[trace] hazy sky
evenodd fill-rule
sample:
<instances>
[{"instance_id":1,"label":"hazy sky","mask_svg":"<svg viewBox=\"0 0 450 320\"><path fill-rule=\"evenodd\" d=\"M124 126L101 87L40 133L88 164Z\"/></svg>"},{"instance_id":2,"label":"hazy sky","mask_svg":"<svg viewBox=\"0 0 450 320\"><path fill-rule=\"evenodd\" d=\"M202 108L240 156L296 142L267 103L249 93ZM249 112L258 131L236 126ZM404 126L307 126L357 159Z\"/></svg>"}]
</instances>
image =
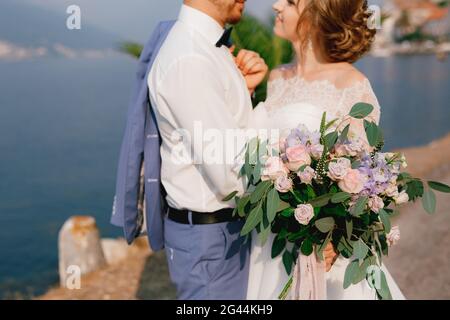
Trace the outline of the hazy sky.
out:
<instances>
[{"instance_id":1,"label":"hazy sky","mask_svg":"<svg viewBox=\"0 0 450 320\"><path fill-rule=\"evenodd\" d=\"M16 0L27 3L32 3L41 7L44 7L64 15L66 14L66 8L70 5L75 4L80 6L82 15L82 21L96 26L125 38L139 41L143 41L147 38L158 21L162 20L173 19L177 17L182 0ZM277 0L247 0L247 12L257 16L264 20L272 14L272 4ZM375 3L382 0L372 0L371 3Z\"/></svg>"},{"instance_id":2,"label":"hazy sky","mask_svg":"<svg viewBox=\"0 0 450 320\"><path fill-rule=\"evenodd\" d=\"M82 15L82 21L118 35L135 40L143 41L147 38L158 21L172 19L177 17L182 0L17 0L22 2L34 4L60 13L65 15L67 6L74 4L80 6ZM247 5L247 12L262 18L270 17L271 12L271 7L274 0L248 0Z\"/></svg>"}]
</instances>

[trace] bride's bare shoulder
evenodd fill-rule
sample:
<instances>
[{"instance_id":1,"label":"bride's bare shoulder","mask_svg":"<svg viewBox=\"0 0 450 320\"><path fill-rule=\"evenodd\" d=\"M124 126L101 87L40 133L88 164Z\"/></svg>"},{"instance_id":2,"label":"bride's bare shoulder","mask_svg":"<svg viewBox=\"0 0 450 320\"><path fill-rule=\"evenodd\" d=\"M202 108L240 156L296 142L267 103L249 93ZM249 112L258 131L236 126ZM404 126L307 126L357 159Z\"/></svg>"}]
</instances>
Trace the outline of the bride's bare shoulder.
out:
<instances>
[{"instance_id":1,"label":"bride's bare shoulder","mask_svg":"<svg viewBox=\"0 0 450 320\"><path fill-rule=\"evenodd\" d=\"M352 87L353 85L367 81L367 78L365 74L360 71L355 67L349 64L344 66L343 65L340 69L339 67L336 72L335 83L337 87L342 88Z\"/></svg>"}]
</instances>

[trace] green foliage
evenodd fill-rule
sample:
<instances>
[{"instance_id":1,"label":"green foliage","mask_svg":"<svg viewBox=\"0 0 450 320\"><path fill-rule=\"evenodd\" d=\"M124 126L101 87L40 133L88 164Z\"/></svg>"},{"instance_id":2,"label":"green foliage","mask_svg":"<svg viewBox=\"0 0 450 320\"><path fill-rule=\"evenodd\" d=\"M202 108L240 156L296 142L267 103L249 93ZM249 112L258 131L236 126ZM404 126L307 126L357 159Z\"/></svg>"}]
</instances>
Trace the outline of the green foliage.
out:
<instances>
[{"instance_id":1,"label":"green foliage","mask_svg":"<svg viewBox=\"0 0 450 320\"><path fill-rule=\"evenodd\" d=\"M138 58L139 58L143 49L143 46L140 44L133 42L125 42L120 45L119 50L120 51L133 57L137 59Z\"/></svg>"},{"instance_id":2,"label":"green foliage","mask_svg":"<svg viewBox=\"0 0 450 320\"><path fill-rule=\"evenodd\" d=\"M448 193L450 193L450 186L447 185L439 182L429 181L428 183L429 187L439 192Z\"/></svg>"},{"instance_id":3,"label":"green foliage","mask_svg":"<svg viewBox=\"0 0 450 320\"><path fill-rule=\"evenodd\" d=\"M259 53L265 61L271 71L278 66L283 64L290 63L294 56L294 51L290 42L277 37L273 34L273 21L269 24L264 24L256 18L249 15L245 15L239 24L234 27L232 35L232 40L235 45L237 50L245 49L254 51ZM256 88L256 97L254 100L255 105L260 102L266 100L267 81L265 81Z\"/></svg>"},{"instance_id":4,"label":"green foliage","mask_svg":"<svg viewBox=\"0 0 450 320\"><path fill-rule=\"evenodd\" d=\"M428 189L428 190L424 192L422 200L423 207L427 213L431 214L435 213L436 209L436 197L434 192L430 189Z\"/></svg>"},{"instance_id":5,"label":"green foliage","mask_svg":"<svg viewBox=\"0 0 450 320\"><path fill-rule=\"evenodd\" d=\"M374 108L371 104L364 103L360 102L360 103L355 104L352 108L349 114L352 117L358 119L363 119L367 117L367 116L371 114Z\"/></svg>"}]
</instances>

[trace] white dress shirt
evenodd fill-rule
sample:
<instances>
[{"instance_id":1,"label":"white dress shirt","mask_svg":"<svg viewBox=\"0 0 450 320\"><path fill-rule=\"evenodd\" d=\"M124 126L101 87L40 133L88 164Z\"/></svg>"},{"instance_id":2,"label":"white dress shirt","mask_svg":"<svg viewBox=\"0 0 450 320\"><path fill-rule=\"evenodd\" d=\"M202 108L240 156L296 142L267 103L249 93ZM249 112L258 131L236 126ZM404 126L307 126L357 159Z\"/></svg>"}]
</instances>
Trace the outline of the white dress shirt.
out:
<instances>
[{"instance_id":1,"label":"white dress shirt","mask_svg":"<svg viewBox=\"0 0 450 320\"><path fill-rule=\"evenodd\" d=\"M234 201L222 202L225 196L236 190L242 193L244 189L244 180L240 179L232 161L223 161L227 159L234 159L244 146L245 140L239 139L235 147L229 147L225 142L227 133L245 130L252 110L251 98L244 79L234 62L232 55L226 45L219 48L215 45L225 31L219 23L206 14L189 6L183 5L177 21L160 50L149 74L148 81L151 102L154 109L162 139L161 154L162 159L161 174L162 182L167 192L167 201L172 208L204 212L210 212L234 206ZM175 132L182 128L187 135L182 137ZM216 156L217 161L213 161L207 154ZM222 157L213 152L225 153ZM204 136L205 130L212 136ZM185 155L191 155L188 162ZM198 128L202 127L203 136Z\"/></svg>"}]
</instances>

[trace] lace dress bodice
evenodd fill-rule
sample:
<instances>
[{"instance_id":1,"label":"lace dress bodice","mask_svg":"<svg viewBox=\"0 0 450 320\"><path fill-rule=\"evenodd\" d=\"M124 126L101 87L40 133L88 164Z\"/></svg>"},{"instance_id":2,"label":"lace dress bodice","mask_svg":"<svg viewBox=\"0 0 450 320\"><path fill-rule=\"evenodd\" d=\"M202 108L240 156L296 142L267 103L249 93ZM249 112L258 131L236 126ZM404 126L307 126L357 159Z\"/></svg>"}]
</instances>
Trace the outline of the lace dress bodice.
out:
<instances>
[{"instance_id":1,"label":"lace dress bodice","mask_svg":"<svg viewBox=\"0 0 450 320\"><path fill-rule=\"evenodd\" d=\"M379 124L380 116L380 106L367 77L348 86L340 88L328 80L322 80L308 81L297 75L292 77L279 76L270 80L268 86L267 99L256 107L253 122L253 127L261 128L284 129L291 129L302 123L308 126L313 130L318 130L322 114L326 111L328 120L335 119L340 119L344 120L354 105L359 102L365 102L373 105L374 109L368 119ZM363 121L354 119L348 119L346 123L350 123L352 132L359 135L363 133Z\"/></svg>"}]
</instances>

